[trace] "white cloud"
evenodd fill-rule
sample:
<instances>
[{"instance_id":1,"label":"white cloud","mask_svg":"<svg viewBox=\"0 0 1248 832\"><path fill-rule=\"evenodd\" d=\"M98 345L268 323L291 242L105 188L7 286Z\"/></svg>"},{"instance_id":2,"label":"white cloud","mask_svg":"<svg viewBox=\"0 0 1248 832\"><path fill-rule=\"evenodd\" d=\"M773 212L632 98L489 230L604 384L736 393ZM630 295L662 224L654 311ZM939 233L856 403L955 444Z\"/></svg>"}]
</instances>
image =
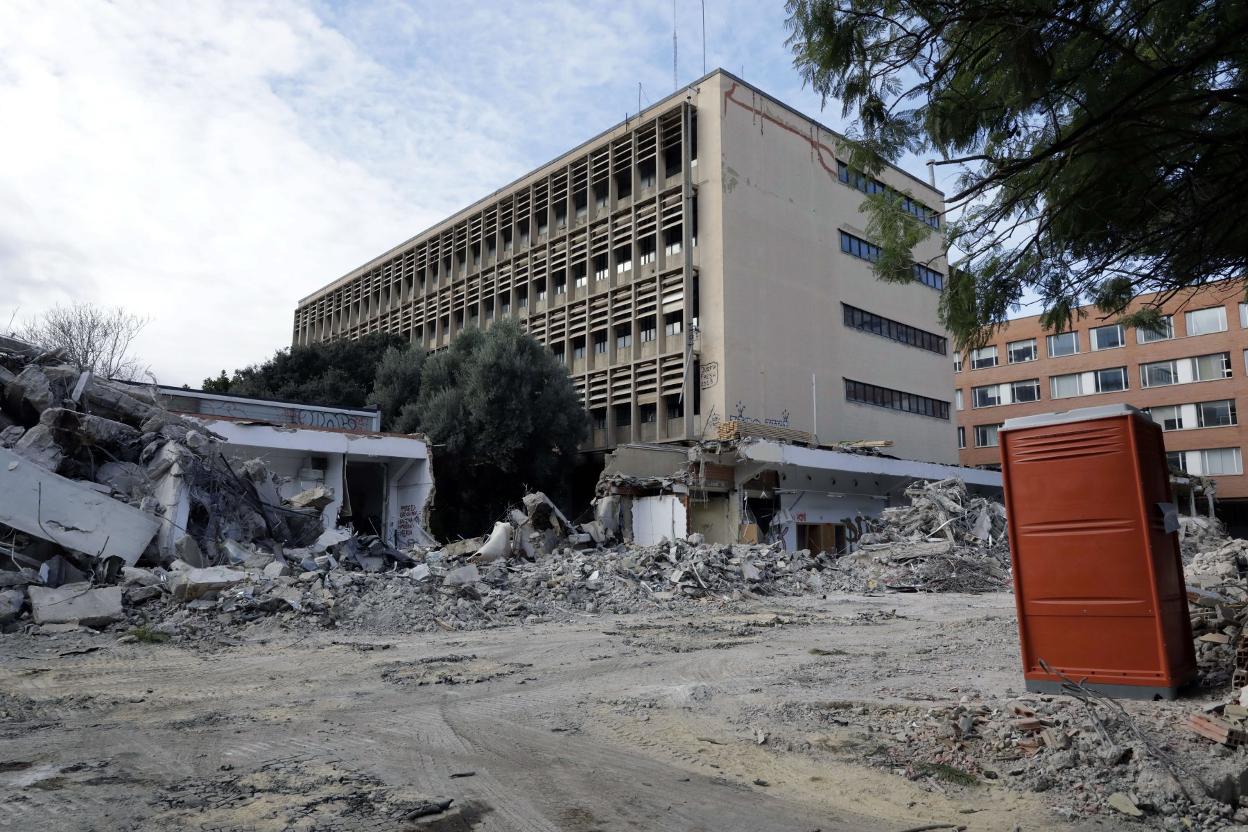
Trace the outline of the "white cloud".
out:
<instances>
[{"instance_id":1,"label":"white cloud","mask_svg":"<svg viewBox=\"0 0 1248 832\"><path fill-rule=\"evenodd\" d=\"M152 318L137 347L163 382L196 385L206 376L264 359L289 341L293 310L299 298L616 122L636 108L638 81L651 102L671 91L670 3L548 0L470 3L366 1L337 5L314 0L74 3L63 0L8 0L0 5L0 157L0 326L73 298L125 307ZM784 46L782 1L718 0L709 8L710 66L721 64L798 106L817 111L817 100L800 88ZM700 5L680 0L682 84L701 73Z\"/></svg>"}]
</instances>

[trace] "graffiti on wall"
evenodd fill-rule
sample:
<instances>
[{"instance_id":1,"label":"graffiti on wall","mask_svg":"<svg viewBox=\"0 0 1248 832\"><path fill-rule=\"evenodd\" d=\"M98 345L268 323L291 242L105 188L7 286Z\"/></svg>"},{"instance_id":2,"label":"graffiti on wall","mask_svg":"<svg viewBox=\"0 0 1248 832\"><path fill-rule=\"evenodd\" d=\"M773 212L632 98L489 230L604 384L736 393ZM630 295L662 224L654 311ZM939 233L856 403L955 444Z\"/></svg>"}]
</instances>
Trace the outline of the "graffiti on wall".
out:
<instances>
[{"instance_id":1,"label":"graffiti on wall","mask_svg":"<svg viewBox=\"0 0 1248 832\"><path fill-rule=\"evenodd\" d=\"M374 419L370 416L254 402L241 402L202 400L199 409L200 413L239 419L249 419L262 420L289 426L325 428L344 430L369 431L376 429Z\"/></svg>"},{"instance_id":2,"label":"graffiti on wall","mask_svg":"<svg viewBox=\"0 0 1248 832\"><path fill-rule=\"evenodd\" d=\"M397 542L401 545L408 545L418 542L417 530L420 525L420 506L416 504L402 504L399 508L399 515L396 533Z\"/></svg>"},{"instance_id":3,"label":"graffiti on wall","mask_svg":"<svg viewBox=\"0 0 1248 832\"><path fill-rule=\"evenodd\" d=\"M700 365L700 388L704 390L714 387L718 381L718 362L709 362L704 364Z\"/></svg>"},{"instance_id":4,"label":"graffiti on wall","mask_svg":"<svg viewBox=\"0 0 1248 832\"><path fill-rule=\"evenodd\" d=\"M733 421L754 424L761 424L779 427L790 427L790 412L787 408L781 412L779 418L760 418L749 415L744 402L738 401L732 413L727 417L727 421ZM710 419L710 425L715 428L722 421L718 414L713 414Z\"/></svg>"},{"instance_id":5,"label":"graffiti on wall","mask_svg":"<svg viewBox=\"0 0 1248 832\"><path fill-rule=\"evenodd\" d=\"M846 517L841 519L840 523L845 527L846 540L852 544L857 542L869 529L866 522L866 518L860 515L853 518Z\"/></svg>"}]
</instances>

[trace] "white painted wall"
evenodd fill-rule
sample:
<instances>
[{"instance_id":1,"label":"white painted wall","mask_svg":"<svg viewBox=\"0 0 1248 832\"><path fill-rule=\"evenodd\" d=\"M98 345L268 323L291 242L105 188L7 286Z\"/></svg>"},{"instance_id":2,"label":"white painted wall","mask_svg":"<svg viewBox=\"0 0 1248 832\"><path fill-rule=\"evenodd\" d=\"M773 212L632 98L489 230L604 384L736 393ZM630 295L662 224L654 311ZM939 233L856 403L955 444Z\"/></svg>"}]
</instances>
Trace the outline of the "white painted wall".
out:
<instances>
[{"instance_id":1,"label":"white painted wall","mask_svg":"<svg viewBox=\"0 0 1248 832\"><path fill-rule=\"evenodd\" d=\"M687 517L685 509L678 497L671 495L634 498L632 508L633 530L634 542L640 545L656 545L665 539L670 541L687 536Z\"/></svg>"},{"instance_id":2,"label":"white painted wall","mask_svg":"<svg viewBox=\"0 0 1248 832\"><path fill-rule=\"evenodd\" d=\"M857 516L874 517L885 507L889 506L889 501L862 494L832 494L813 492L780 495L781 507L791 521L785 525L783 536L785 550L797 549L797 524L851 524Z\"/></svg>"}]
</instances>

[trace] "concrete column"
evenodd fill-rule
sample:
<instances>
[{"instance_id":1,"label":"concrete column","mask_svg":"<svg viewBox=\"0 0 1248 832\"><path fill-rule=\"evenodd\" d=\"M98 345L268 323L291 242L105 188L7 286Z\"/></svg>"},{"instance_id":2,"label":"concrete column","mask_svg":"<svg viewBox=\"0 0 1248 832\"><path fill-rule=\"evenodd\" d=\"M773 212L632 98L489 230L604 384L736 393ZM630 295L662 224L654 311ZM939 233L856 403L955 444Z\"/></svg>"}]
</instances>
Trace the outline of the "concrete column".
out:
<instances>
[{"instance_id":1,"label":"concrete column","mask_svg":"<svg viewBox=\"0 0 1248 832\"><path fill-rule=\"evenodd\" d=\"M343 503L345 476L345 455L335 455L328 456L324 485L334 494L334 500L325 507L322 512L322 519L326 527L332 528L337 525L338 515Z\"/></svg>"},{"instance_id":2,"label":"concrete column","mask_svg":"<svg viewBox=\"0 0 1248 832\"><path fill-rule=\"evenodd\" d=\"M683 391L685 438L690 441L695 438L695 414L693 410L694 385L698 383L694 370L692 318L693 286L692 261L692 229L694 192L692 180L690 139L691 135L691 104L686 101L681 107L682 200L682 248L683 264L682 268L683 298L683 336L685 340L684 360L685 364Z\"/></svg>"}]
</instances>

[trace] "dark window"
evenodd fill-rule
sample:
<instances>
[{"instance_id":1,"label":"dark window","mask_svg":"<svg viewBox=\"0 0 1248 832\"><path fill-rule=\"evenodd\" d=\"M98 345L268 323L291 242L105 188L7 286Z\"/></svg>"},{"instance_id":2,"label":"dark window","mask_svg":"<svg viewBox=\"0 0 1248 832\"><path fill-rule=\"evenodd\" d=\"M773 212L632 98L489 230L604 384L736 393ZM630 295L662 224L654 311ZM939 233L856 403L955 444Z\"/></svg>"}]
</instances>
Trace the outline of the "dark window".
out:
<instances>
[{"instance_id":1,"label":"dark window","mask_svg":"<svg viewBox=\"0 0 1248 832\"><path fill-rule=\"evenodd\" d=\"M938 213L924 204L894 190L878 180L852 168L844 162L838 161L838 177L840 181L867 194L890 193L900 196L903 210L933 228L940 228L940 218Z\"/></svg>"},{"instance_id":2,"label":"dark window","mask_svg":"<svg viewBox=\"0 0 1248 832\"><path fill-rule=\"evenodd\" d=\"M657 405L653 404L639 405L639 417L642 424L657 423Z\"/></svg>"},{"instance_id":3,"label":"dark window","mask_svg":"<svg viewBox=\"0 0 1248 832\"><path fill-rule=\"evenodd\" d=\"M844 231L840 231L840 251L870 262L877 262L882 253L879 247ZM943 274L920 264L916 263L912 267L915 280L937 290L943 290Z\"/></svg>"},{"instance_id":4,"label":"dark window","mask_svg":"<svg viewBox=\"0 0 1248 832\"><path fill-rule=\"evenodd\" d=\"M845 326L881 336L898 342L943 355L947 355L947 339L943 336L886 318L843 303Z\"/></svg>"},{"instance_id":5,"label":"dark window","mask_svg":"<svg viewBox=\"0 0 1248 832\"><path fill-rule=\"evenodd\" d=\"M626 404L624 405L618 405L614 408L615 412L615 425L618 427L625 427L631 425L631 405Z\"/></svg>"},{"instance_id":6,"label":"dark window","mask_svg":"<svg viewBox=\"0 0 1248 832\"><path fill-rule=\"evenodd\" d=\"M915 394L906 393L866 383L845 379L846 400L945 420L949 420L950 403Z\"/></svg>"},{"instance_id":7,"label":"dark window","mask_svg":"<svg viewBox=\"0 0 1248 832\"><path fill-rule=\"evenodd\" d=\"M840 231L840 243L842 252L872 262L877 261L881 253L879 247L846 232Z\"/></svg>"}]
</instances>

